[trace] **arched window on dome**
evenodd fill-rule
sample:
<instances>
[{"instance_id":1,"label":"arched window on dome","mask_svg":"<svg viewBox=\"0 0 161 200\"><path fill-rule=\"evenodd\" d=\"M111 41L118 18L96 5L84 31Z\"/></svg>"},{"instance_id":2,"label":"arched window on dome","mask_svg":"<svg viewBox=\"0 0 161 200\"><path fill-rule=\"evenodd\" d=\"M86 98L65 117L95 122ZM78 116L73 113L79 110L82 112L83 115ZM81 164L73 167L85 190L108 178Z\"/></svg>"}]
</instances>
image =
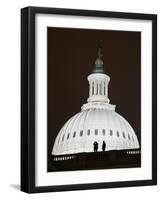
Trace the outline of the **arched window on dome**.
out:
<instances>
[{"instance_id":1,"label":"arched window on dome","mask_svg":"<svg viewBox=\"0 0 161 200\"><path fill-rule=\"evenodd\" d=\"M128 138L130 141L130 135L128 133Z\"/></svg>"},{"instance_id":2,"label":"arched window on dome","mask_svg":"<svg viewBox=\"0 0 161 200\"><path fill-rule=\"evenodd\" d=\"M89 137L90 133L90 129L87 130L87 134Z\"/></svg>"},{"instance_id":3,"label":"arched window on dome","mask_svg":"<svg viewBox=\"0 0 161 200\"><path fill-rule=\"evenodd\" d=\"M134 143L134 137L132 135L132 140Z\"/></svg>"},{"instance_id":4,"label":"arched window on dome","mask_svg":"<svg viewBox=\"0 0 161 200\"><path fill-rule=\"evenodd\" d=\"M117 137L119 137L119 131L117 131Z\"/></svg>"},{"instance_id":5,"label":"arched window on dome","mask_svg":"<svg viewBox=\"0 0 161 200\"><path fill-rule=\"evenodd\" d=\"M60 141L60 136L58 139L58 145Z\"/></svg>"},{"instance_id":6,"label":"arched window on dome","mask_svg":"<svg viewBox=\"0 0 161 200\"><path fill-rule=\"evenodd\" d=\"M95 129L95 135L98 135L98 129Z\"/></svg>"},{"instance_id":7,"label":"arched window on dome","mask_svg":"<svg viewBox=\"0 0 161 200\"><path fill-rule=\"evenodd\" d=\"M121 133L123 134L123 138L125 138L125 132Z\"/></svg>"},{"instance_id":8,"label":"arched window on dome","mask_svg":"<svg viewBox=\"0 0 161 200\"><path fill-rule=\"evenodd\" d=\"M70 136L70 132L69 134L68 132L67 138L68 140Z\"/></svg>"},{"instance_id":9,"label":"arched window on dome","mask_svg":"<svg viewBox=\"0 0 161 200\"><path fill-rule=\"evenodd\" d=\"M83 134L83 130L80 131L80 136L84 135Z\"/></svg>"},{"instance_id":10,"label":"arched window on dome","mask_svg":"<svg viewBox=\"0 0 161 200\"><path fill-rule=\"evenodd\" d=\"M77 136L76 135L76 130L73 134L73 137Z\"/></svg>"},{"instance_id":11,"label":"arched window on dome","mask_svg":"<svg viewBox=\"0 0 161 200\"><path fill-rule=\"evenodd\" d=\"M105 135L105 129L103 129L102 132L103 135Z\"/></svg>"},{"instance_id":12,"label":"arched window on dome","mask_svg":"<svg viewBox=\"0 0 161 200\"><path fill-rule=\"evenodd\" d=\"M62 141L64 141L64 136L63 134Z\"/></svg>"},{"instance_id":13,"label":"arched window on dome","mask_svg":"<svg viewBox=\"0 0 161 200\"><path fill-rule=\"evenodd\" d=\"M110 136L114 135L113 134L113 132L114 131L110 130Z\"/></svg>"}]
</instances>

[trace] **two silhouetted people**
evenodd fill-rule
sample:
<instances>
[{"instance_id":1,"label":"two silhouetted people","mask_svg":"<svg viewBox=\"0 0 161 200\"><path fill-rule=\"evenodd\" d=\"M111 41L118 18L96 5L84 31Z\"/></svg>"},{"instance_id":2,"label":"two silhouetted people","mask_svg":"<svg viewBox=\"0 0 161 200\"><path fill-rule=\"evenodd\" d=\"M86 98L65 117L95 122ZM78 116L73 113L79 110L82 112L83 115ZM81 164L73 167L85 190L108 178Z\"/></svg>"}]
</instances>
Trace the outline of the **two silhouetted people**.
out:
<instances>
[{"instance_id":1,"label":"two silhouetted people","mask_svg":"<svg viewBox=\"0 0 161 200\"><path fill-rule=\"evenodd\" d=\"M94 148L94 152L97 152L98 150L98 142L96 140L93 144ZM106 149L106 145L105 141L103 141L102 146L102 151L105 151Z\"/></svg>"}]
</instances>

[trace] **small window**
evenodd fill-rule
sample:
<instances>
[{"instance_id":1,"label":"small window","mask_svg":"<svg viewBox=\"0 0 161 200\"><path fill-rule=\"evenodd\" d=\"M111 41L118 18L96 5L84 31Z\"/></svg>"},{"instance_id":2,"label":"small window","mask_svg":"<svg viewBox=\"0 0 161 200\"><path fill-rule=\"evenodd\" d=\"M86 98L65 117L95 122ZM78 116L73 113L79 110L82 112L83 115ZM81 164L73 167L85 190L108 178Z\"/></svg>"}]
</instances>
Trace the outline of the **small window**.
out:
<instances>
[{"instance_id":1,"label":"small window","mask_svg":"<svg viewBox=\"0 0 161 200\"><path fill-rule=\"evenodd\" d=\"M84 135L83 134L83 130L80 131L80 136Z\"/></svg>"},{"instance_id":2,"label":"small window","mask_svg":"<svg viewBox=\"0 0 161 200\"><path fill-rule=\"evenodd\" d=\"M125 133L123 131L123 138L125 138Z\"/></svg>"},{"instance_id":3,"label":"small window","mask_svg":"<svg viewBox=\"0 0 161 200\"><path fill-rule=\"evenodd\" d=\"M63 134L62 141L64 141L64 136Z\"/></svg>"},{"instance_id":4,"label":"small window","mask_svg":"<svg viewBox=\"0 0 161 200\"><path fill-rule=\"evenodd\" d=\"M87 130L87 135L90 135L90 129Z\"/></svg>"},{"instance_id":5,"label":"small window","mask_svg":"<svg viewBox=\"0 0 161 200\"><path fill-rule=\"evenodd\" d=\"M69 139L70 133L68 133L67 138L68 139Z\"/></svg>"},{"instance_id":6,"label":"small window","mask_svg":"<svg viewBox=\"0 0 161 200\"><path fill-rule=\"evenodd\" d=\"M119 131L117 131L117 137L119 137Z\"/></svg>"},{"instance_id":7,"label":"small window","mask_svg":"<svg viewBox=\"0 0 161 200\"><path fill-rule=\"evenodd\" d=\"M132 135L132 141L134 141L134 137Z\"/></svg>"},{"instance_id":8,"label":"small window","mask_svg":"<svg viewBox=\"0 0 161 200\"><path fill-rule=\"evenodd\" d=\"M130 135L128 133L128 138L130 141Z\"/></svg>"},{"instance_id":9,"label":"small window","mask_svg":"<svg viewBox=\"0 0 161 200\"><path fill-rule=\"evenodd\" d=\"M103 135L105 135L105 129L103 129L102 132Z\"/></svg>"},{"instance_id":10,"label":"small window","mask_svg":"<svg viewBox=\"0 0 161 200\"><path fill-rule=\"evenodd\" d=\"M112 130L110 130L110 136L114 135L113 134Z\"/></svg>"},{"instance_id":11,"label":"small window","mask_svg":"<svg viewBox=\"0 0 161 200\"><path fill-rule=\"evenodd\" d=\"M59 136L58 143L59 145L60 139L60 138Z\"/></svg>"},{"instance_id":12,"label":"small window","mask_svg":"<svg viewBox=\"0 0 161 200\"><path fill-rule=\"evenodd\" d=\"M73 135L74 138L76 136L76 132L74 132Z\"/></svg>"},{"instance_id":13,"label":"small window","mask_svg":"<svg viewBox=\"0 0 161 200\"><path fill-rule=\"evenodd\" d=\"M98 135L98 129L95 129L95 135Z\"/></svg>"}]
</instances>

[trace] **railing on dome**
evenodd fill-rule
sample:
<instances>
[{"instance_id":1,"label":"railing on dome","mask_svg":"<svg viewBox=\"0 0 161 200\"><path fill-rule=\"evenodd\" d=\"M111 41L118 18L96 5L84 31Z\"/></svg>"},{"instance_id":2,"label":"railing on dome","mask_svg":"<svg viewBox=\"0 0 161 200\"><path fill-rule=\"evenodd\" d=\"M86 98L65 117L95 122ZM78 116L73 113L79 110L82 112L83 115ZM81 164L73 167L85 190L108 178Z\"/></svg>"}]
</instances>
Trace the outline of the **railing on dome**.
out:
<instances>
[{"instance_id":1,"label":"railing on dome","mask_svg":"<svg viewBox=\"0 0 161 200\"><path fill-rule=\"evenodd\" d=\"M110 168L129 167L140 167L141 165L141 150L139 149L129 149L125 150L116 150L101 152L83 153L62 155L52 156L52 164L55 168L57 170L73 170L88 169L97 168L95 169L102 168Z\"/></svg>"}]
</instances>

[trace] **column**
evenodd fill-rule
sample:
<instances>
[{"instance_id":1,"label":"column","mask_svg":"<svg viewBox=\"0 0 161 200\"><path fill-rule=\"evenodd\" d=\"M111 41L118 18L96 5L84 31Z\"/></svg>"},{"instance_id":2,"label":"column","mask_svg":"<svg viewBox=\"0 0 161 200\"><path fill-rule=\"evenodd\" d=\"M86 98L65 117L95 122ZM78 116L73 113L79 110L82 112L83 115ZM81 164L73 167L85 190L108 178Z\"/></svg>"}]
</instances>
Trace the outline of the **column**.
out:
<instances>
[{"instance_id":1,"label":"column","mask_svg":"<svg viewBox=\"0 0 161 200\"><path fill-rule=\"evenodd\" d=\"M107 82L105 80L105 95L107 98Z\"/></svg>"},{"instance_id":2,"label":"column","mask_svg":"<svg viewBox=\"0 0 161 200\"><path fill-rule=\"evenodd\" d=\"M98 82L94 81L94 95L98 94L97 93L97 83Z\"/></svg>"},{"instance_id":3,"label":"column","mask_svg":"<svg viewBox=\"0 0 161 200\"><path fill-rule=\"evenodd\" d=\"M89 87L89 95L91 98L92 94L92 82L90 80Z\"/></svg>"}]
</instances>

